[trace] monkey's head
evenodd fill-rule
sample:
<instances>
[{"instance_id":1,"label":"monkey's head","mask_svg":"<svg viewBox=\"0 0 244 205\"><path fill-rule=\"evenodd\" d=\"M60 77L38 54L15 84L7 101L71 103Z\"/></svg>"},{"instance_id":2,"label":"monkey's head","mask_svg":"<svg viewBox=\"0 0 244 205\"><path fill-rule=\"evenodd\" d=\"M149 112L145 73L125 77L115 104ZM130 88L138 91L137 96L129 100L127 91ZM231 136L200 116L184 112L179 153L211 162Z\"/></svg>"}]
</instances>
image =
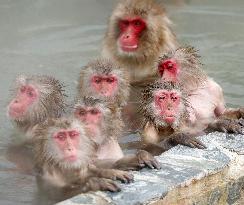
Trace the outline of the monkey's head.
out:
<instances>
[{"instance_id":1,"label":"monkey's head","mask_svg":"<svg viewBox=\"0 0 244 205\"><path fill-rule=\"evenodd\" d=\"M105 39L105 45L112 55L119 60L140 63L145 63L150 59L154 60L156 58L153 56L158 56L161 49L166 50L173 49L172 41L174 41L174 36L169 28L171 23L166 15L164 7L157 3L153 0L124 0L126 1L121 1L115 9L110 19L108 30Z\"/></svg>"},{"instance_id":2,"label":"monkey's head","mask_svg":"<svg viewBox=\"0 0 244 205\"><path fill-rule=\"evenodd\" d=\"M74 115L80 122L84 124L87 130L88 135L94 142L98 144L98 145L103 143L107 136L104 133L106 128L109 126L107 121L111 116L111 111L105 104L102 100L91 97L89 97L85 96L77 101L74 107Z\"/></svg>"},{"instance_id":3,"label":"monkey's head","mask_svg":"<svg viewBox=\"0 0 244 205\"><path fill-rule=\"evenodd\" d=\"M32 124L44 121L48 117L59 117L64 111L66 105L64 101L65 96L62 84L57 80L52 77L48 76L32 76L28 77L24 76L19 76L16 80L16 85L14 91L14 96L8 106L8 115L10 118L18 123L24 122L28 122Z\"/></svg>"},{"instance_id":4,"label":"monkey's head","mask_svg":"<svg viewBox=\"0 0 244 205\"><path fill-rule=\"evenodd\" d=\"M170 81L182 83L182 85L189 85L190 88L193 89L203 83L204 83L207 77L205 73L202 68L202 65L200 61L200 57L197 50L194 47L188 46L184 47L181 47L160 57L159 59L158 66L158 70L159 74L163 81Z\"/></svg>"},{"instance_id":5,"label":"monkey's head","mask_svg":"<svg viewBox=\"0 0 244 205\"><path fill-rule=\"evenodd\" d=\"M180 125L182 119L188 117L186 109L188 105L186 95L182 90L180 85L176 83L172 82L156 82L151 84L143 91L142 96L143 96L141 105L141 109L146 121L149 121L157 127L170 127L175 128Z\"/></svg>"},{"instance_id":6,"label":"monkey's head","mask_svg":"<svg viewBox=\"0 0 244 205\"><path fill-rule=\"evenodd\" d=\"M59 166L63 169L78 169L87 166L91 159L92 155L94 152L94 145L92 141L86 136L85 130L83 125L76 120L72 119L64 119L60 118L55 120L54 119L50 119L39 125L35 131L34 136L36 140L35 145L35 151L37 160L39 164L48 163Z\"/></svg>"},{"instance_id":7,"label":"monkey's head","mask_svg":"<svg viewBox=\"0 0 244 205\"><path fill-rule=\"evenodd\" d=\"M127 72L111 61L107 59L101 59L92 61L86 66L82 69L80 76L79 86L80 96L92 96L104 100L108 102L118 103L122 105L126 104L129 94L129 78Z\"/></svg>"}]
</instances>

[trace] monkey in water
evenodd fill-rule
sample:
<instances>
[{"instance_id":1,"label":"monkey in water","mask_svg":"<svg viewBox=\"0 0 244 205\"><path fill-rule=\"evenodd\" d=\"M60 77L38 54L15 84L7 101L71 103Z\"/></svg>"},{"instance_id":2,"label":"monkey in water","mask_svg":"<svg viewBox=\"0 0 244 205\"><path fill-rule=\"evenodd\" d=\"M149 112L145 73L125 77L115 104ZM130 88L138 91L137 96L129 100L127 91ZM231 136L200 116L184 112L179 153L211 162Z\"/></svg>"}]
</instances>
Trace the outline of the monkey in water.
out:
<instances>
[{"instance_id":1,"label":"monkey in water","mask_svg":"<svg viewBox=\"0 0 244 205\"><path fill-rule=\"evenodd\" d=\"M115 104L119 108L120 108L126 105L128 100L130 87L129 86L129 75L127 71L119 66L115 63L108 59L103 58L95 60L90 62L81 70L80 74L78 90L78 97L88 96L92 96L96 98L100 99L111 104Z\"/></svg>"},{"instance_id":2,"label":"monkey in water","mask_svg":"<svg viewBox=\"0 0 244 205\"><path fill-rule=\"evenodd\" d=\"M99 190L116 192L121 190L113 180L119 180L125 183L130 183L133 179L132 175L124 171L112 169L102 169L95 166L93 162L93 156L95 152L96 146L92 140L87 135L84 127L80 122L75 119L69 118L71 119L58 118L60 119L50 119L37 126L34 133L34 151L36 162L37 178L40 188L46 190L55 188L61 192L64 197L67 191L70 198L70 193L73 195L90 191L97 191Z\"/></svg>"},{"instance_id":3,"label":"monkey in water","mask_svg":"<svg viewBox=\"0 0 244 205\"><path fill-rule=\"evenodd\" d=\"M123 124L119 114L116 118L115 115L114 110L111 109L108 104L100 99L98 99L91 97L84 97L78 100L74 107L74 115L80 122L84 124L87 130L88 136L96 143L97 147L96 156L95 158L98 166L103 167L109 167L118 169L129 170L137 170L146 167L159 169L160 166L156 159L149 153L140 149L137 154L129 156L124 156L119 144L117 138L121 136L122 132Z\"/></svg>"},{"instance_id":4,"label":"monkey in water","mask_svg":"<svg viewBox=\"0 0 244 205\"><path fill-rule=\"evenodd\" d=\"M122 67L126 68L130 74L132 85L145 85L155 80L157 75L157 70L153 68L155 63L162 52L167 52L176 48L178 44L176 40L175 36L170 27L171 26L171 22L166 14L165 8L154 0L121 0L114 10L110 18L107 31L105 36L103 45L102 56L109 58L118 63Z\"/></svg>"},{"instance_id":5,"label":"monkey in water","mask_svg":"<svg viewBox=\"0 0 244 205\"><path fill-rule=\"evenodd\" d=\"M230 132L241 133L241 127L243 123L241 118L244 114L243 109L229 109L225 108L223 93L221 88L213 79L209 78L203 70L202 65L200 61L200 57L197 51L194 47L190 46L183 47L179 47L179 48L161 56L159 60L158 68L158 72L160 76L162 81L169 81L176 82L180 83L189 96L188 100L191 105L193 109L189 110L190 118L192 126L198 126L202 125L203 127L207 124L211 124L215 126L218 124L219 129L223 131Z\"/></svg>"},{"instance_id":6,"label":"monkey in water","mask_svg":"<svg viewBox=\"0 0 244 205\"><path fill-rule=\"evenodd\" d=\"M162 82L158 81L153 84L149 85L143 92L142 102L141 106L141 110L145 119L144 128L142 134L143 140L145 143L145 149L148 150L154 154L159 154L164 151L170 148L172 145L181 144L194 148L205 148L205 145L195 138L196 137L203 134L214 131L222 131L218 121L216 121L209 123L207 122L203 125L197 126L199 127L194 127L190 119L190 115L189 110L192 109L191 105L188 100L188 95L185 91L181 86L181 85L175 82ZM240 132L242 128L241 124L236 124L232 127L234 131Z\"/></svg>"},{"instance_id":7,"label":"monkey in water","mask_svg":"<svg viewBox=\"0 0 244 205\"><path fill-rule=\"evenodd\" d=\"M66 105L65 100L64 86L60 82L54 78L50 76L40 75L29 76L29 77L20 75L22 76L17 77L14 90L14 96L9 104L7 108L7 112L8 116L14 123L18 129L24 133L27 137L31 137L32 132L34 128L37 124L42 122L49 118L58 118L64 113Z\"/></svg>"}]
</instances>

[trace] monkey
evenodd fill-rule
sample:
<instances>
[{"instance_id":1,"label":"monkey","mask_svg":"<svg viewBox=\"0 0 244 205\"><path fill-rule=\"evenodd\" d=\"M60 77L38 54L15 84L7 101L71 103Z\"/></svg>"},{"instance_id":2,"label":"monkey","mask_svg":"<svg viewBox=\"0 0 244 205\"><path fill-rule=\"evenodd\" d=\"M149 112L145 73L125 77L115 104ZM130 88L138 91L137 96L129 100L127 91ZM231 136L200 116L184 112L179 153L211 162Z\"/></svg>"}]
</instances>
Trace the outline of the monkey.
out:
<instances>
[{"instance_id":1,"label":"monkey","mask_svg":"<svg viewBox=\"0 0 244 205\"><path fill-rule=\"evenodd\" d=\"M154 0L127 0L123 1L121 0L114 10L109 20L107 31L104 38L102 52L102 56L111 59L116 62L122 67L124 67L130 72L131 84L133 86L144 86L149 83L154 81L157 77L157 69L153 68L155 63L162 52L166 52L176 48L178 45L175 35L171 29L171 22L166 14L165 8Z\"/></svg>"},{"instance_id":2,"label":"monkey","mask_svg":"<svg viewBox=\"0 0 244 205\"><path fill-rule=\"evenodd\" d=\"M115 63L110 60L105 58L94 60L90 62L81 70L80 75L78 89L79 96L92 96L103 100L112 104L116 104L119 108L126 105L128 100L130 87L129 86L129 76L128 72Z\"/></svg>"},{"instance_id":3,"label":"monkey","mask_svg":"<svg viewBox=\"0 0 244 205\"><path fill-rule=\"evenodd\" d=\"M164 151L170 148L171 145L182 144L194 148L206 148L205 145L195 138L196 137L212 131L225 131L221 129L223 125L219 126L218 122L207 122L203 125L195 127L191 122L189 109L192 109L189 101L187 92L183 88L179 83L170 81L157 81L154 83L149 85L142 93L141 111L144 117L144 129L142 135L144 141L146 145L149 144L148 148L149 147L157 147L150 144L156 144L162 145L162 150L159 154ZM240 132L243 126L235 124L230 131L236 132ZM155 153L159 152L158 151L158 147L151 151ZM228 129L227 125L224 129Z\"/></svg>"},{"instance_id":4,"label":"monkey","mask_svg":"<svg viewBox=\"0 0 244 205\"><path fill-rule=\"evenodd\" d=\"M19 130L24 133L27 137L31 137L32 132L34 128L37 124L42 122L49 118L57 118L61 116L65 111L66 104L65 101L66 94L65 93L63 84L54 78L50 76L43 75L39 75L27 76L22 75L17 77L14 90L14 96L9 104L7 108L7 113L9 118L13 121L17 128Z\"/></svg>"},{"instance_id":5,"label":"monkey","mask_svg":"<svg viewBox=\"0 0 244 205\"><path fill-rule=\"evenodd\" d=\"M242 133L240 130L235 128L240 126L238 120L233 120L231 119L227 120L223 118L231 118L240 119L244 114L244 109L229 109L225 107L223 92L221 87L203 71L201 62L200 61L200 56L195 48L191 46L184 46L178 48L175 50L163 55L159 58L158 69L159 76L160 76L162 81L171 81L180 83L187 92L189 96L189 101L191 105L194 109L191 109L190 113L190 117L192 125L197 124L204 124L214 123L216 126L217 120L220 127L226 127L226 132L233 132Z\"/></svg>"},{"instance_id":6,"label":"monkey","mask_svg":"<svg viewBox=\"0 0 244 205\"><path fill-rule=\"evenodd\" d=\"M160 166L156 159L149 153L143 150L139 150L135 155L128 156L124 156L123 152L118 142L118 138L122 135L123 123L120 114L116 117L113 117L116 115L111 113L115 112L109 107L109 102L108 104L100 99L88 96L85 96L77 101L74 107L74 117L84 124L87 130L88 136L97 144L98 148L96 152L96 157L97 166L104 167L108 167L125 170L137 170L146 167L159 169Z\"/></svg>"},{"instance_id":7,"label":"monkey","mask_svg":"<svg viewBox=\"0 0 244 205\"><path fill-rule=\"evenodd\" d=\"M119 170L97 168L93 162L93 156L96 146L94 142L87 136L85 128L77 119L71 118L60 118L58 119L49 119L37 126L34 133L34 153L36 161L36 165L37 179L39 186L43 189L52 187L58 189L63 195L67 191L73 194L82 193L89 191L97 191L99 190L116 192L121 190L114 180L119 180L125 183L129 183L133 180L133 176L127 172Z\"/></svg>"}]
</instances>

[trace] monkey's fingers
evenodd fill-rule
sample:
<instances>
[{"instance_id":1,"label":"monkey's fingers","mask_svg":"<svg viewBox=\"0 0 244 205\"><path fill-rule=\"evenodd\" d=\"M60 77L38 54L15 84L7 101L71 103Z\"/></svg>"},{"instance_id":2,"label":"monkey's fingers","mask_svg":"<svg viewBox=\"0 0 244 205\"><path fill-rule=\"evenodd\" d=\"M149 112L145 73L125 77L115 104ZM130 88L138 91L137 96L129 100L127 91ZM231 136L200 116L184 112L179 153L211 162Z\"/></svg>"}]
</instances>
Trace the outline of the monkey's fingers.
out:
<instances>
[{"instance_id":1,"label":"monkey's fingers","mask_svg":"<svg viewBox=\"0 0 244 205\"><path fill-rule=\"evenodd\" d=\"M128 183L133 182L134 178L135 177L131 174L127 172L125 172L121 174L117 176L116 175L116 179L121 181L123 183Z\"/></svg>"},{"instance_id":2,"label":"monkey's fingers","mask_svg":"<svg viewBox=\"0 0 244 205\"><path fill-rule=\"evenodd\" d=\"M206 144L204 144L199 140L195 138L194 138L192 143L194 144L195 148L204 149L208 148L204 145Z\"/></svg>"},{"instance_id":3,"label":"monkey's fingers","mask_svg":"<svg viewBox=\"0 0 244 205\"><path fill-rule=\"evenodd\" d=\"M161 170L161 166L159 162L154 158L153 157L152 163L153 167L159 170L160 168Z\"/></svg>"},{"instance_id":4,"label":"monkey's fingers","mask_svg":"<svg viewBox=\"0 0 244 205\"><path fill-rule=\"evenodd\" d=\"M100 183L100 189L103 191L118 192L122 191L121 190L121 188L113 181L109 179L103 179L102 183Z\"/></svg>"}]
</instances>

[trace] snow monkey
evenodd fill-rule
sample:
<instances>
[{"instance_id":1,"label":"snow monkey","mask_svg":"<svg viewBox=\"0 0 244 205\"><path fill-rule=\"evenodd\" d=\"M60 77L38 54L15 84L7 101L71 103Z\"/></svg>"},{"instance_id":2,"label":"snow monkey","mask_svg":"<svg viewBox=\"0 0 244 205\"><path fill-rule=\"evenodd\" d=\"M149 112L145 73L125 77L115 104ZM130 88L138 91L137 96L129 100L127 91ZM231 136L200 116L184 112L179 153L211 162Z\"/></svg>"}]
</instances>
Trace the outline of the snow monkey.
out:
<instances>
[{"instance_id":1,"label":"snow monkey","mask_svg":"<svg viewBox=\"0 0 244 205\"><path fill-rule=\"evenodd\" d=\"M94 60L89 63L81 70L80 75L78 90L80 96L92 96L96 98L101 99L111 104L115 104L119 107L126 105L129 95L129 74L122 68L115 63L110 60L101 58L102 59Z\"/></svg>"},{"instance_id":2,"label":"snow monkey","mask_svg":"<svg viewBox=\"0 0 244 205\"><path fill-rule=\"evenodd\" d=\"M107 31L105 36L102 55L115 61L122 67L126 68L129 72L131 76L131 85L137 85L144 84L157 76L157 70L153 68L155 63L162 52L166 52L176 48L178 43L177 42L175 36L170 27L171 23L167 16L164 7L153 0L121 0L113 12L110 18Z\"/></svg>"},{"instance_id":3,"label":"snow monkey","mask_svg":"<svg viewBox=\"0 0 244 205\"><path fill-rule=\"evenodd\" d=\"M142 135L144 142L150 146L151 143L156 144L169 145L169 147L165 147L166 151L170 146L170 145L181 144L192 147L201 148L205 148L205 146L198 140L195 137L210 131L221 131L223 125L225 129L231 129L231 133L237 131L237 132L241 131L241 125L234 124L230 124L229 123L227 127L223 122L220 126L219 122L224 120L210 122L212 123L205 122L205 124L196 125L191 121L190 116L190 110L193 109L189 103L187 94L182 87L178 83L174 82L162 82L158 81L148 86L143 92L143 97L141 106L141 110L145 119L145 123L144 128ZM154 151L152 149L152 154Z\"/></svg>"},{"instance_id":4,"label":"snow monkey","mask_svg":"<svg viewBox=\"0 0 244 205\"><path fill-rule=\"evenodd\" d=\"M220 119L226 117L235 115L235 118L241 118L244 114L243 109L226 109L224 101L223 92L221 88L213 79L209 78L206 74L202 69L202 65L200 61L200 57L197 51L194 47L186 46L182 47L163 55L159 60L158 71L162 81L171 81L181 83L184 90L188 93L189 97L189 101L193 109L191 109L190 114L191 124L207 124L211 123L216 120L217 120L220 127L224 126L227 132L236 132L236 127L240 126L238 120L233 120L229 119L228 121Z\"/></svg>"},{"instance_id":5,"label":"snow monkey","mask_svg":"<svg viewBox=\"0 0 244 205\"><path fill-rule=\"evenodd\" d=\"M116 192L121 190L113 180L119 180L125 183L130 183L133 179L132 175L124 171L112 169L101 169L94 166L93 160L93 156L95 152L96 146L92 140L87 135L84 126L77 120L72 118L68 119L60 118L58 119L50 119L37 126L34 133L34 150L36 161L36 169L38 172L37 180L42 189L51 187L59 189L62 193L68 191L73 192L75 190L76 194L89 191L95 191L99 190Z\"/></svg>"},{"instance_id":6,"label":"snow monkey","mask_svg":"<svg viewBox=\"0 0 244 205\"><path fill-rule=\"evenodd\" d=\"M63 86L59 81L52 77L43 75L43 76L39 75L29 76L29 77L20 75L22 76L17 77L14 92L14 96L8 106L7 111L9 118L16 124L17 128L27 135L31 135L33 129L37 124L42 122L48 118L58 118L64 113L66 104L65 99L66 95L64 94L64 90Z\"/></svg>"},{"instance_id":7,"label":"snow monkey","mask_svg":"<svg viewBox=\"0 0 244 205\"><path fill-rule=\"evenodd\" d=\"M119 144L118 143L118 139L122 133L123 123L119 113L118 115L114 109L108 106L111 106L100 99L98 99L91 97L84 97L81 99L79 99L75 105L74 115L80 122L84 124L87 130L88 136L96 143L97 147L96 155L97 163L102 166L121 169L126 170L137 170L147 166L151 168L155 168L159 169L160 167L159 163L154 159L152 155L146 151L140 150L134 155L128 156L124 156Z\"/></svg>"}]
</instances>

